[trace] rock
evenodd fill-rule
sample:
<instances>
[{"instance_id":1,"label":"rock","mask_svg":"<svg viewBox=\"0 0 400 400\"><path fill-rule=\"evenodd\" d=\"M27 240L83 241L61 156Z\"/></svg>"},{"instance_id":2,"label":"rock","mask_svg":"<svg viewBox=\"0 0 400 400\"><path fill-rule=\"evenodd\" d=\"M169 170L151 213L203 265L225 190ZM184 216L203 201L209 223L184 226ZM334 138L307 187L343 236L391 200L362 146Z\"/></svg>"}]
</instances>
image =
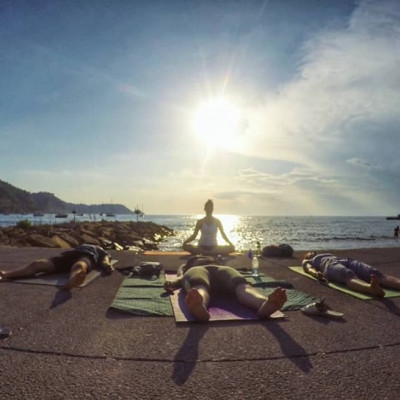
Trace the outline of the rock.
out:
<instances>
[{"instance_id":1,"label":"rock","mask_svg":"<svg viewBox=\"0 0 400 400\"><path fill-rule=\"evenodd\" d=\"M64 240L60 237L56 235L55 235L51 237L51 240L57 245L55 246L59 248L68 249L72 247Z\"/></svg>"},{"instance_id":2,"label":"rock","mask_svg":"<svg viewBox=\"0 0 400 400\"><path fill-rule=\"evenodd\" d=\"M58 235L63 241L67 242L70 246L71 247L76 247L79 245L79 241L77 240L69 234L64 232L60 233Z\"/></svg>"},{"instance_id":3,"label":"rock","mask_svg":"<svg viewBox=\"0 0 400 400\"><path fill-rule=\"evenodd\" d=\"M27 227L23 229L19 227L15 226L0 228L0 245L21 247L32 246L58 248L65 248L74 247L84 243L99 245L111 249L131 249L136 252L138 248L141 250L153 249L157 251L159 242L168 236L174 235L173 230L165 226L158 225L152 222L130 222L108 221L103 220L78 223L71 222L52 225L36 225Z\"/></svg>"},{"instance_id":4,"label":"rock","mask_svg":"<svg viewBox=\"0 0 400 400\"><path fill-rule=\"evenodd\" d=\"M82 243L90 244L95 245L100 245L100 241L92 236L86 233L83 233L81 236Z\"/></svg>"},{"instance_id":5,"label":"rock","mask_svg":"<svg viewBox=\"0 0 400 400\"><path fill-rule=\"evenodd\" d=\"M59 247L57 245L52 239L42 235L38 234L32 234L27 237L27 240L32 246L37 247L44 247L55 248Z\"/></svg>"}]
</instances>

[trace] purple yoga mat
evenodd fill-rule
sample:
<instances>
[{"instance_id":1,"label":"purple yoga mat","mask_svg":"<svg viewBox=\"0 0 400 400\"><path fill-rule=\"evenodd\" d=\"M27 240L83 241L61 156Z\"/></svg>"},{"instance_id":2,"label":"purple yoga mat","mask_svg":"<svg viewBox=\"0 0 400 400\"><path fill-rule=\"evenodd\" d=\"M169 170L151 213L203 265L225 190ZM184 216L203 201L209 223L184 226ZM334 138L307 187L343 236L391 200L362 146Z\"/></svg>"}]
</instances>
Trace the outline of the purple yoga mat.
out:
<instances>
[{"instance_id":1,"label":"purple yoga mat","mask_svg":"<svg viewBox=\"0 0 400 400\"><path fill-rule=\"evenodd\" d=\"M210 321L222 321L245 320L259 320L256 311L255 311L240 304L237 300L229 298L229 299L222 297L212 298L209 308ZM197 321L190 313L187 308L184 300L185 298L185 293L181 290L179 290L174 292L170 297L175 317L176 322L186 322ZM283 318L286 316L280 310L270 316L271 319ZM176 275L166 274L166 280L172 280L176 278Z\"/></svg>"}]
</instances>

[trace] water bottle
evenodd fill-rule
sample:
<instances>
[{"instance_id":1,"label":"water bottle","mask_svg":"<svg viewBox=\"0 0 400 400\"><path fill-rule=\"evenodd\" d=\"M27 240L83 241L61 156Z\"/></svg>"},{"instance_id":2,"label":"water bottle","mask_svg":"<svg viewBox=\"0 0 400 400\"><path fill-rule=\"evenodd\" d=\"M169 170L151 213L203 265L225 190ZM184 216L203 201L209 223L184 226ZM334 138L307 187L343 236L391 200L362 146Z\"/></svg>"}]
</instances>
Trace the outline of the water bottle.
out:
<instances>
[{"instance_id":1,"label":"water bottle","mask_svg":"<svg viewBox=\"0 0 400 400\"><path fill-rule=\"evenodd\" d=\"M258 276L259 274L259 260L257 256L255 254L252 259L251 267L252 271L252 275L254 276Z\"/></svg>"}]
</instances>

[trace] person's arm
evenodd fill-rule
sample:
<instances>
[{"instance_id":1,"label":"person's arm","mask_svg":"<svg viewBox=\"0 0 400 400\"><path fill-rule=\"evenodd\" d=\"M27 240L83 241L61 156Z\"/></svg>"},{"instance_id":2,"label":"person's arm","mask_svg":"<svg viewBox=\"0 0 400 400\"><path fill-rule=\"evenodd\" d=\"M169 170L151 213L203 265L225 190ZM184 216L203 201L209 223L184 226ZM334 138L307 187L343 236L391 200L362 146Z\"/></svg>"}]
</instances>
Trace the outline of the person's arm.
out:
<instances>
[{"instance_id":1,"label":"person's arm","mask_svg":"<svg viewBox=\"0 0 400 400\"><path fill-rule=\"evenodd\" d=\"M111 256L109 253L105 253L101 263L101 267L107 274L111 274L114 270L115 269L112 263L111 262L112 257Z\"/></svg>"},{"instance_id":2,"label":"person's arm","mask_svg":"<svg viewBox=\"0 0 400 400\"><path fill-rule=\"evenodd\" d=\"M221 222L218 218L217 221L218 221L217 224L219 229L222 237L228 244L234 248L234 246L226 235Z\"/></svg>"},{"instance_id":3,"label":"person's arm","mask_svg":"<svg viewBox=\"0 0 400 400\"><path fill-rule=\"evenodd\" d=\"M164 289L169 293L171 294L176 290L177 290L182 287L181 286L182 278L177 278L177 279L170 281L165 281L164 285Z\"/></svg>"},{"instance_id":4,"label":"person's arm","mask_svg":"<svg viewBox=\"0 0 400 400\"><path fill-rule=\"evenodd\" d=\"M326 281L326 280L321 272L316 270L317 269L313 268L312 263L308 260L304 259L302 263L303 269L306 273L312 276L318 280L321 281Z\"/></svg>"},{"instance_id":5,"label":"person's arm","mask_svg":"<svg viewBox=\"0 0 400 400\"><path fill-rule=\"evenodd\" d=\"M199 231L200 231L201 224L201 220L198 220L196 223L194 231L192 235L187 239L183 242L183 245L187 244L196 239L197 236Z\"/></svg>"}]
</instances>

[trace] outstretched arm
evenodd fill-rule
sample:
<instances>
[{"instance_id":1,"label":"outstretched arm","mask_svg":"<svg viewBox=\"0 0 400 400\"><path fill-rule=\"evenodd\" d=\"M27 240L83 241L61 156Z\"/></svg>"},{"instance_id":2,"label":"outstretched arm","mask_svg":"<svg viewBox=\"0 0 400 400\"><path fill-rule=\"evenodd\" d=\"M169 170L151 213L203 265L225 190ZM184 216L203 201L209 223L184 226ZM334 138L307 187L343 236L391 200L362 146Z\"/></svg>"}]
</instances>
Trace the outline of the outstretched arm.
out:
<instances>
[{"instance_id":1,"label":"outstretched arm","mask_svg":"<svg viewBox=\"0 0 400 400\"><path fill-rule=\"evenodd\" d=\"M317 269L313 268L312 263L308 260L304 259L302 263L303 269L306 273L312 276L318 280L321 281L326 282L326 280L321 272L316 270Z\"/></svg>"},{"instance_id":2,"label":"outstretched arm","mask_svg":"<svg viewBox=\"0 0 400 400\"><path fill-rule=\"evenodd\" d=\"M180 288L181 288L181 284L182 278L177 278L177 279L169 281L165 281L164 285L164 289L169 293L172 293Z\"/></svg>"},{"instance_id":3,"label":"outstretched arm","mask_svg":"<svg viewBox=\"0 0 400 400\"><path fill-rule=\"evenodd\" d=\"M115 269L111 262L111 255L107 253L106 254L103 259L101 264L101 268L108 274L111 274L114 270Z\"/></svg>"}]
</instances>

